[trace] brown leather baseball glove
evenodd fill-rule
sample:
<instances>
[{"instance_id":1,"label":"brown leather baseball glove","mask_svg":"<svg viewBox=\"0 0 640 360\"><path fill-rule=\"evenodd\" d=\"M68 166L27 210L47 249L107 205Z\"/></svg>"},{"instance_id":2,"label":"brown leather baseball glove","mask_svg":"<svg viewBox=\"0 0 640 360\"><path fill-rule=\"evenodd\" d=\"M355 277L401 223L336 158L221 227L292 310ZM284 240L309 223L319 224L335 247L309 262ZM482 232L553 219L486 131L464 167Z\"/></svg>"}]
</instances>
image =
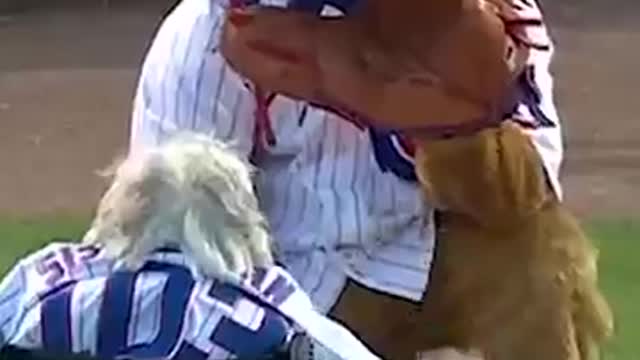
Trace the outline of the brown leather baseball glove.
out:
<instances>
[{"instance_id":1,"label":"brown leather baseball glove","mask_svg":"<svg viewBox=\"0 0 640 360\"><path fill-rule=\"evenodd\" d=\"M231 10L228 16L222 40L222 52L233 68L261 88L332 108L357 114L364 121L377 127L403 130L414 135L420 129L426 136L476 130L500 122L505 109L510 106L506 96L527 55L527 48L517 44L507 35L500 6L483 0L368 0L355 14L339 18L324 18L290 9L255 7Z\"/></svg>"}]
</instances>

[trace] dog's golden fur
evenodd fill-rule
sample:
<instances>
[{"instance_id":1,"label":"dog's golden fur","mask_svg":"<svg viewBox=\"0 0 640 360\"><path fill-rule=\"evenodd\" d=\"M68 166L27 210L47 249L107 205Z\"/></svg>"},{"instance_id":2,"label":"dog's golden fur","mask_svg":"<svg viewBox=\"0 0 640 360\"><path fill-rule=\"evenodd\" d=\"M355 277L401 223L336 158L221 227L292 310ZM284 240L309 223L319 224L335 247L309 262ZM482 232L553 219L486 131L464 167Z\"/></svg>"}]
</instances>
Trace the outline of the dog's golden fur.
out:
<instances>
[{"instance_id":1,"label":"dog's golden fur","mask_svg":"<svg viewBox=\"0 0 640 360\"><path fill-rule=\"evenodd\" d=\"M221 48L232 68L266 89L333 107L344 107L371 118L371 125L405 131L417 144L416 169L428 203L443 212L437 238L438 249L430 286L423 303L415 304L373 292L351 282L333 312L389 360L414 359L417 352L445 344L479 349L487 360L590 360L596 357L600 343L612 332L612 315L597 286L597 254L582 229L549 186L539 154L522 129L511 120L473 135L440 140L420 138L419 132L407 129L433 130L432 125L452 126L459 130L481 118L498 124L503 112L496 108L524 68L534 48L514 40L506 20L523 20L512 14L514 7L504 0L454 0L367 0L360 11L364 14L329 20L277 8L233 12L226 23Z\"/></svg>"},{"instance_id":2,"label":"dog's golden fur","mask_svg":"<svg viewBox=\"0 0 640 360\"><path fill-rule=\"evenodd\" d=\"M472 137L436 141L420 142L417 166L428 199L445 209L438 218L437 253L429 288L424 301L417 304L375 293L354 283L350 284L332 313L359 333L388 359L412 359L416 351L447 345L481 350L486 360L588 360L597 358L600 345L612 332L613 322L609 308L597 287L597 253L578 223L548 187L541 162L527 135L509 121L500 128L486 130Z\"/></svg>"}]
</instances>

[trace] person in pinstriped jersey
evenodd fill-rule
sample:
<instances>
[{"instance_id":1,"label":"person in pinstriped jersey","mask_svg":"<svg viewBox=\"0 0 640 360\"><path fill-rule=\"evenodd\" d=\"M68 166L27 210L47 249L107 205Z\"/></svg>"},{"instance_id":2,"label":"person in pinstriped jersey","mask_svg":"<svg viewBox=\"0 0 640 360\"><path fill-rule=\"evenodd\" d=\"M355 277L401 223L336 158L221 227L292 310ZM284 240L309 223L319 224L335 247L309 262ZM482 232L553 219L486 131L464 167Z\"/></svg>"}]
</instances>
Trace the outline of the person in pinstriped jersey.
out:
<instances>
[{"instance_id":1,"label":"person in pinstriped jersey","mask_svg":"<svg viewBox=\"0 0 640 360\"><path fill-rule=\"evenodd\" d=\"M261 170L257 180L258 195L273 229L279 250L279 259L299 281L321 311L328 312L335 306L345 287L360 287L371 293L392 295L410 302L421 300L425 294L436 241L433 211L423 200L415 180L413 149L399 134L373 129L364 131L344 121L336 121L336 117L349 117L280 96L266 96L228 67L219 52L219 39L224 13L230 3L222 0L183 0L164 22L147 54L138 85L131 127L131 150L156 143L176 131L186 129L200 131L233 142L238 150L255 161ZM560 194L557 176L562 157L562 145L560 127L551 96L551 78L547 71L553 48L539 52L531 70L533 79L542 92L542 111L531 104L519 104L518 112L523 123L532 125L531 132L554 189ZM352 1L274 1L260 3L279 6L291 6L310 11L321 11L338 16L356 4ZM527 10L537 16L541 16L538 8L526 1ZM271 118L272 128L260 124L262 118ZM540 37L542 41L550 42L543 28Z\"/></svg>"},{"instance_id":2,"label":"person in pinstriped jersey","mask_svg":"<svg viewBox=\"0 0 640 360\"><path fill-rule=\"evenodd\" d=\"M375 288L412 299L420 299L424 291L433 244L432 225L422 214L431 210L424 208L415 183L399 179L393 172L381 170L373 152L372 137L348 124L331 119L337 115L282 97L267 99L275 143L256 135L254 120L261 107L250 85L231 70L217 51L221 22L227 3L220 0L183 0L160 28L147 55L141 72L131 125L131 150L156 143L176 131L186 129L204 132L233 143L237 150L249 157L259 151L258 194L278 240L281 261L287 265L311 294L319 307L325 311L332 307L348 276ZM397 156L409 165L412 160L411 155L398 152Z\"/></svg>"}]
</instances>

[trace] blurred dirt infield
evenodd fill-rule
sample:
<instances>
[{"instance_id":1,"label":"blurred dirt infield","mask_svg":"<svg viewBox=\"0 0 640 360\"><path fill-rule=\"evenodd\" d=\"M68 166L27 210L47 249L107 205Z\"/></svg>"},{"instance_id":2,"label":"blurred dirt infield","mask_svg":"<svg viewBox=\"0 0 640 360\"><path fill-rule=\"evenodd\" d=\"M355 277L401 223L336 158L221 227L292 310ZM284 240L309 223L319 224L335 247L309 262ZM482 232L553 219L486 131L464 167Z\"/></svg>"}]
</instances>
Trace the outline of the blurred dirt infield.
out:
<instances>
[{"instance_id":1,"label":"blurred dirt infield","mask_svg":"<svg viewBox=\"0 0 640 360\"><path fill-rule=\"evenodd\" d=\"M95 170L108 164L113 155L126 149L129 115L137 74L148 43L168 5L164 3L115 1L107 11L102 5L102 0L85 1L82 8L69 6L0 15L0 213L27 214L58 212L85 212L92 209L102 188L102 181L94 174ZM554 70L557 75L557 101L564 120L567 139L567 159L564 171L564 185L568 202L585 216L639 216L640 210L640 125L636 109L640 102L640 4L631 0L591 2L546 2L545 7L558 48Z\"/></svg>"}]
</instances>

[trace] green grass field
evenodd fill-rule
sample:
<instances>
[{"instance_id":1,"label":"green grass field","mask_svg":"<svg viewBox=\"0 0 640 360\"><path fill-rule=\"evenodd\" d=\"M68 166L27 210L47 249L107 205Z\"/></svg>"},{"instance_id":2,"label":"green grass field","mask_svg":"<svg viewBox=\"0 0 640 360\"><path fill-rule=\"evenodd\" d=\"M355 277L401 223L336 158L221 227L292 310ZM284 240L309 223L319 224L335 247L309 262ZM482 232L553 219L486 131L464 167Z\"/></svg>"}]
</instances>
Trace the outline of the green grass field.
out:
<instances>
[{"instance_id":1,"label":"green grass field","mask_svg":"<svg viewBox=\"0 0 640 360\"><path fill-rule=\"evenodd\" d=\"M640 254L640 224L632 221L601 221L590 224L589 229L601 250L601 282L614 308L617 324L617 335L609 345L604 360L640 360L640 263L637 258ZM88 220L69 217L59 217L35 220L0 220L0 238L3 243L0 253L0 271L4 274L18 258L35 249L51 238L58 237L77 238L81 236Z\"/></svg>"}]
</instances>

